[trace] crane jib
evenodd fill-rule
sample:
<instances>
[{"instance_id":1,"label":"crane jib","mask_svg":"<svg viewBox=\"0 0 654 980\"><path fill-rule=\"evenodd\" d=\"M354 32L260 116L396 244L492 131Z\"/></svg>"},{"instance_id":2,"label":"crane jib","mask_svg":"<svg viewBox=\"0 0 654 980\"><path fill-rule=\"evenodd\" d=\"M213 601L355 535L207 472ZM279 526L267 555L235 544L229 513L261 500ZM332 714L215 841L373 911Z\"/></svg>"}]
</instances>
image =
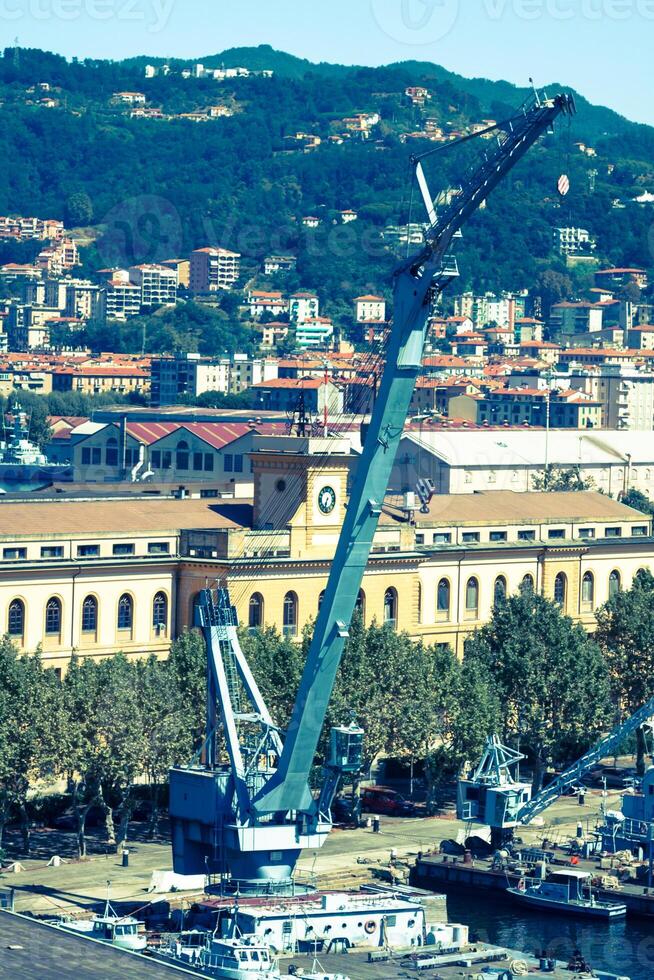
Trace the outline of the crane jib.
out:
<instances>
[{"instance_id":1,"label":"crane jib","mask_svg":"<svg viewBox=\"0 0 654 980\"><path fill-rule=\"evenodd\" d=\"M526 110L501 137L496 147L465 182L459 195L427 231L425 246L396 270L394 285L394 319L386 356L386 363L327 584L277 769L253 800L256 811L261 814L286 811L308 812L313 804L308 779L362 579L367 564L396 453L421 365L432 298L439 295L456 272L447 262L446 251L453 236L560 113L573 113L573 100L565 94Z\"/></svg>"}]
</instances>

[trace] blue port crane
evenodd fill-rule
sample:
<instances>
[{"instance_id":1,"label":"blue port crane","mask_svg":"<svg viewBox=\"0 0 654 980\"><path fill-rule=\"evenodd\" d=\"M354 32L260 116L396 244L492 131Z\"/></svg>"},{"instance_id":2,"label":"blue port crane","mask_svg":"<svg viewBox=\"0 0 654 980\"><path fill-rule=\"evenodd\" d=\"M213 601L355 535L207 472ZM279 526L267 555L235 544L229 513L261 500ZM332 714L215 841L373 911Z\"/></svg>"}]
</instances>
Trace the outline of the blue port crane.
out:
<instances>
[{"instance_id":1,"label":"blue port crane","mask_svg":"<svg viewBox=\"0 0 654 980\"><path fill-rule=\"evenodd\" d=\"M497 735L488 736L480 762L470 777L459 779L457 790L457 817L466 821L477 819L491 827L493 845L499 846L512 837L515 827L527 824L544 811L572 786L576 786L588 772L603 759L613 755L626 738L654 717L654 697L603 736L578 759L567 767L551 782L532 797L530 784L516 780L512 769L525 756L500 742Z\"/></svg>"},{"instance_id":2,"label":"blue port crane","mask_svg":"<svg viewBox=\"0 0 654 980\"><path fill-rule=\"evenodd\" d=\"M533 98L512 118L496 125L480 163L467 175L460 188L436 213L420 159L413 158L414 174L429 218L422 247L399 264L394 273L393 323L385 355L385 365L316 624L289 725L284 733L275 727L238 643L236 615L225 589L202 592L198 620L207 642L209 670L206 750L199 764L170 771L170 807L175 871L186 875L214 871L226 874L240 891L282 893L292 887L292 872L302 849L319 847L331 828L329 808L341 774L359 767L362 733L356 726L333 729L321 792L316 800L308 783L330 698L417 378L421 370L429 316L443 290L458 274L457 262L450 252L453 239L499 183L561 114L573 115L573 98L561 93L553 98ZM218 722L225 741L227 757L217 758L213 742Z\"/></svg>"}]
</instances>

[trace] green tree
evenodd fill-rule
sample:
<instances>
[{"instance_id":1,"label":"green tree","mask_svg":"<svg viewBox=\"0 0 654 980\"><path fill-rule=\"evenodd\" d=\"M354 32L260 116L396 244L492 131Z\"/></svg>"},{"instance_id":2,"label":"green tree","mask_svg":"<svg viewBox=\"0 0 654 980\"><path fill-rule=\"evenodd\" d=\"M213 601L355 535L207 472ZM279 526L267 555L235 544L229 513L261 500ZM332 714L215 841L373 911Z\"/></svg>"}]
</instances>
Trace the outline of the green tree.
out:
<instances>
[{"instance_id":1,"label":"green tree","mask_svg":"<svg viewBox=\"0 0 654 980\"><path fill-rule=\"evenodd\" d=\"M621 498L621 502L628 506L640 511L643 513L650 515L654 514L654 502L644 493L634 488L630 488Z\"/></svg>"},{"instance_id":2,"label":"green tree","mask_svg":"<svg viewBox=\"0 0 654 980\"><path fill-rule=\"evenodd\" d=\"M93 219L93 207L92 202L88 194L84 191L79 191L70 195L66 202L65 216L66 224L71 227L83 227L89 225Z\"/></svg>"},{"instance_id":3,"label":"green tree","mask_svg":"<svg viewBox=\"0 0 654 980\"><path fill-rule=\"evenodd\" d=\"M539 790L547 764L563 762L575 757L592 744L602 729L610 711L610 694L607 665L597 644L587 636L582 627L563 614L558 605L524 586L517 594L495 604L490 621L466 642L464 660L466 666L492 682L498 700L502 739L509 742L517 742L534 758L534 791Z\"/></svg>"},{"instance_id":4,"label":"green tree","mask_svg":"<svg viewBox=\"0 0 654 980\"><path fill-rule=\"evenodd\" d=\"M241 635L242 648L269 710L276 724L284 728L289 721L299 684L308 642L309 630L305 631L302 645L286 637L282 638L274 627L268 626L249 633L244 631Z\"/></svg>"},{"instance_id":5,"label":"green tree","mask_svg":"<svg viewBox=\"0 0 654 980\"><path fill-rule=\"evenodd\" d=\"M193 742L192 715L178 686L169 660L162 661L152 656L136 662L136 681L144 742L143 768L150 787L150 815L148 832L151 837L157 832L159 821L160 788L168 779L170 767L188 762L194 748Z\"/></svg>"},{"instance_id":6,"label":"green tree","mask_svg":"<svg viewBox=\"0 0 654 980\"><path fill-rule=\"evenodd\" d=\"M202 634L196 629L186 630L172 643L168 660L168 667L172 682L187 713L192 747L196 749L200 747L205 736L206 718L206 693L207 659L206 646Z\"/></svg>"},{"instance_id":7,"label":"green tree","mask_svg":"<svg viewBox=\"0 0 654 980\"><path fill-rule=\"evenodd\" d=\"M597 628L594 637L606 658L614 697L622 712L628 715L643 706L654 694L654 578L648 570L640 569L634 578L631 588L617 592L596 612ZM643 730L637 728L637 766L639 773L644 772L646 747Z\"/></svg>"},{"instance_id":8,"label":"green tree","mask_svg":"<svg viewBox=\"0 0 654 980\"><path fill-rule=\"evenodd\" d=\"M541 473L534 475L532 479L533 490L558 492L565 491L581 491L593 489L594 483L591 477L583 479L579 465L564 467L553 465Z\"/></svg>"},{"instance_id":9,"label":"green tree","mask_svg":"<svg viewBox=\"0 0 654 980\"><path fill-rule=\"evenodd\" d=\"M78 852L81 858L86 854L85 824L91 806L99 806L104 814L107 839L111 845L124 841L132 805L131 793L135 778L142 770L145 753L145 740L140 717L135 665L129 662L122 653L98 663L87 658L81 661L74 657L64 680L64 688L70 744L68 759L72 789L72 802L77 821ZM120 812L119 834L116 838L114 824L114 809Z\"/></svg>"},{"instance_id":10,"label":"green tree","mask_svg":"<svg viewBox=\"0 0 654 980\"><path fill-rule=\"evenodd\" d=\"M329 726L348 722L353 715L364 730L363 772L370 768L375 758L382 752L405 759L412 772L415 762L424 759L437 741L443 738L449 727L453 709L458 666L450 649L427 647L410 639L407 634L396 632L388 626L381 627L374 622L366 629L360 616L354 616L329 708L327 730Z\"/></svg>"},{"instance_id":11,"label":"green tree","mask_svg":"<svg viewBox=\"0 0 654 980\"><path fill-rule=\"evenodd\" d=\"M6 636L0 642L0 848L6 823L10 816L19 817L22 831L24 852L29 853L30 847L27 797L36 780L54 779L58 771L60 759L65 749L65 734L60 685L53 670L43 670L40 654L19 654Z\"/></svg>"}]
</instances>

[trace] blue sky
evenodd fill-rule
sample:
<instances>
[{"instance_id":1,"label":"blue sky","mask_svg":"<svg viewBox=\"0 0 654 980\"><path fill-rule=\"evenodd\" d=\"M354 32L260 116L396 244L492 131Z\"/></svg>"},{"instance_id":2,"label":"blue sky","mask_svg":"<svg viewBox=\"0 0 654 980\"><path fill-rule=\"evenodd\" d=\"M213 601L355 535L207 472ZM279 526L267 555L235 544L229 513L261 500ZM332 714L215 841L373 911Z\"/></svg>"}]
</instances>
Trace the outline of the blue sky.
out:
<instances>
[{"instance_id":1,"label":"blue sky","mask_svg":"<svg viewBox=\"0 0 654 980\"><path fill-rule=\"evenodd\" d=\"M21 45L45 48L70 56L119 58L139 54L196 58L234 46L266 43L309 59L373 65L408 59L431 60L463 75L505 79L524 85L532 74L537 83L556 81L571 85L592 101L608 105L632 119L654 124L654 101L651 96L654 72L651 48L654 37L654 0L0 0L0 40L9 45L17 35Z\"/></svg>"}]
</instances>

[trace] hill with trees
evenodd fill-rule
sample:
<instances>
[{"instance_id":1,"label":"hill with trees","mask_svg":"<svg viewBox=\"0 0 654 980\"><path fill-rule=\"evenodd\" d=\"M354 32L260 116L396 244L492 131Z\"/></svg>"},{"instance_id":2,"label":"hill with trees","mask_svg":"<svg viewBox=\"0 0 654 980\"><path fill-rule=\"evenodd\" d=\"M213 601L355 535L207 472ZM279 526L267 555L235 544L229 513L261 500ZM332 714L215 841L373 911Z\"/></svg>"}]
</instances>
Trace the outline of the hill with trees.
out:
<instances>
[{"instance_id":1,"label":"hill with trees","mask_svg":"<svg viewBox=\"0 0 654 980\"><path fill-rule=\"evenodd\" d=\"M0 213L34 214L92 227L95 243L83 252L87 273L110 264L128 264L186 255L195 247L218 243L243 253L243 282L252 278L269 252L292 252L298 256L296 285L318 289L327 315L362 291L389 291L394 256L380 235L386 225L424 218L408 186L410 154L437 149L425 165L435 191L456 187L485 141L454 148L426 139L426 121L445 132L465 132L487 119L502 120L514 114L528 91L503 82L464 78L428 62L409 62L374 68L314 64L264 46L234 49L200 59L205 66L243 66L256 73L271 68L274 77L184 78L182 61L170 61L170 73L145 78L145 57L123 61L72 60L42 51L6 49L0 60L0 148L8 164L0 175ZM539 143L471 221L457 247L461 272L460 289L525 289L547 270L566 272L562 257L553 249L553 229L560 225L583 226L598 238L597 255L603 264L651 266L651 208L632 199L654 187L654 131L577 96L578 116ZM158 118L138 118L113 95L124 91L141 92ZM366 139L356 138L345 122L357 113L379 114ZM200 122L179 117L218 104L233 114ZM415 85L429 89L425 106L413 105L404 90ZM570 174L571 192L563 202L556 193L556 179L563 170ZM2 260L25 260L27 248L2 244ZM321 143L308 152L297 133L317 136ZM356 209L358 221L341 225L340 210ZM580 291L589 273L567 272ZM316 230L303 227L306 214L322 219ZM579 143L592 147L593 157L580 149ZM42 105L45 90L52 104Z\"/></svg>"}]
</instances>

